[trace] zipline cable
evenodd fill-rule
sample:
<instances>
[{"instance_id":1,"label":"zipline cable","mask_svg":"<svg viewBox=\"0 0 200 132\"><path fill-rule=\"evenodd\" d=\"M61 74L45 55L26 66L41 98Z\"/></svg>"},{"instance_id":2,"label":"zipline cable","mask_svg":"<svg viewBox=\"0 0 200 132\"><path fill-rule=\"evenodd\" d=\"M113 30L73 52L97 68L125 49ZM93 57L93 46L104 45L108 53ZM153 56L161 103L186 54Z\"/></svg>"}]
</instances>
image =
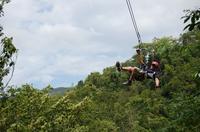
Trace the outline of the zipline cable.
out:
<instances>
[{"instance_id":1,"label":"zipline cable","mask_svg":"<svg viewBox=\"0 0 200 132\"><path fill-rule=\"evenodd\" d=\"M130 0L126 0L127 5L131 18L135 31L138 39L139 47L140 49L141 47L142 41L138 28L134 14Z\"/></svg>"},{"instance_id":2,"label":"zipline cable","mask_svg":"<svg viewBox=\"0 0 200 132\"><path fill-rule=\"evenodd\" d=\"M138 28L135 18L134 14L130 0L126 0L126 1L129 11L133 25L136 32L137 37L138 39L138 43L141 44L142 43L140 34Z\"/></svg>"}]
</instances>

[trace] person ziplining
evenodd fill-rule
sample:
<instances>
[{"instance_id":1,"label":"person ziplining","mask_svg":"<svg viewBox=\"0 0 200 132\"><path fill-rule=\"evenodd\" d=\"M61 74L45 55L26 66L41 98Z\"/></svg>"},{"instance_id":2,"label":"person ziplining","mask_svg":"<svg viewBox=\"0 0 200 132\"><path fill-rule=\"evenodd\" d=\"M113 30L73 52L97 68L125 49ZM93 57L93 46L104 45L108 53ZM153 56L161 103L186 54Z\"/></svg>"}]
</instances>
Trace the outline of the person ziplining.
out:
<instances>
[{"instance_id":1,"label":"person ziplining","mask_svg":"<svg viewBox=\"0 0 200 132\"><path fill-rule=\"evenodd\" d=\"M155 87L158 88L160 88L160 80L159 78L161 69L160 71L160 62L157 60L153 58L151 62L150 66L146 65L142 59L143 59L142 57L138 57L139 59L138 63L139 61L140 68L134 66L122 67L123 66L119 63L121 62L116 62L116 67L119 72L123 71L131 73L130 74L128 81L124 82L123 84L127 85L131 85L132 83L132 81L143 81L145 79L153 79L155 83ZM137 56L141 56L140 50L136 49L138 50L137 52Z\"/></svg>"},{"instance_id":2,"label":"person ziplining","mask_svg":"<svg viewBox=\"0 0 200 132\"><path fill-rule=\"evenodd\" d=\"M160 73L160 64L159 60L155 59L155 50L153 50L152 55L153 56L151 61L150 64L151 65L146 64L144 58L143 54L141 52L141 47L142 41L138 28L134 14L131 4L130 0L126 0L127 5L131 18L133 25L134 28L136 33L139 45L139 48L137 49L136 50L137 55L136 58L138 65L139 63L139 68L134 66L124 67L121 66L120 62L116 62L116 67L119 72L121 71L125 71L130 73L130 75L128 81L124 82L123 84L127 85L131 85L132 83L132 81L139 80L137 81L142 81L146 78L149 79L153 79L155 83L155 87L158 88L160 87L160 81L159 77ZM146 62L148 63L150 62ZM139 75L139 79L138 77Z\"/></svg>"}]
</instances>

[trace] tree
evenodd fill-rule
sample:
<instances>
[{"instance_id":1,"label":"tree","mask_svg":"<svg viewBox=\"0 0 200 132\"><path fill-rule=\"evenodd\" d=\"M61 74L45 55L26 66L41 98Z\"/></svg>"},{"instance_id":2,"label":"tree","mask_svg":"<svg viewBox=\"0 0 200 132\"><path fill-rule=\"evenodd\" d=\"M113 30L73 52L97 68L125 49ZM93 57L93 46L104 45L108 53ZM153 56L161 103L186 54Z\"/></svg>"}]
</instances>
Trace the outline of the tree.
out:
<instances>
[{"instance_id":1,"label":"tree","mask_svg":"<svg viewBox=\"0 0 200 132\"><path fill-rule=\"evenodd\" d=\"M200 8L196 10L185 10L186 14L186 15L182 17L184 19L184 23L187 23L190 19L190 23L186 26L185 26L184 30L187 29L190 31L191 31L196 28L200 30Z\"/></svg>"},{"instance_id":2,"label":"tree","mask_svg":"<svg viewBox=\"0 0 200 132\"><path fill-rule=\"evenodd\" d=\"M12 39L14 38L10 37L10 38L5 36L3 32L3 28L4 27L0 26L0 37L1 41L0 42L1 46L0 51L0 90L3 91L8 84L11 78L9 79L9 81L4 85L3 81L4 77L8 75L12 69L12 73L13 74L14 71L15 61L13 57L14 57L15 54L16 56L17 50L13 44ZM4 15L3 8L4 4L8 3L10 1L8 0L0 0L0 17ZM11 76L12 78L12 76L11 74Z\"/></svg>"},{"instance_id":3,"label":"tree","mask_svg":"<svg viewBox=\"0 0 200 132\"><path fill-rule=\"evenodd\" d=\"M184 18L184 23L187 23L190 19L191 22L186 26L185 26L184 30L187 29L190 31L194 30L195 29L200 30L200 8L196 10L185 10L186 14L186 15L181 18ZM200 74L200 72L197 72L195 75L196 78L200 78L198 75Z\"/></svg>"}]
</instances>

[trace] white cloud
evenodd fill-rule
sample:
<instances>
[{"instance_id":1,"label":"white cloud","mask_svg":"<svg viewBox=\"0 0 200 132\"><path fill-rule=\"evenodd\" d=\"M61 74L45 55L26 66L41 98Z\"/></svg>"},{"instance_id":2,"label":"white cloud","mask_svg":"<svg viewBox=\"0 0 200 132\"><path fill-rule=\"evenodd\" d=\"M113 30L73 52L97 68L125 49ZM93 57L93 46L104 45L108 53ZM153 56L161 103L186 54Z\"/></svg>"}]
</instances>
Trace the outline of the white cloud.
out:
<instances>
[{"instance_id":1,"label":"white cloud","mask_svg":"<svg viewBox=\"0 0 200 132\"><path fill-rule=\"evenodd\" d=\"M137 42L135 33L132 26L131 20L129 16L125 1L105 0L58 0L54 1L44 0L14 0L5 7L5 17L1 20L4 26L5 31L9 36L13 36L15 45L20 49L15 75L12 82L13 84L20 85L26 83L33 83L37 86L44 86L50 83L56 86L65 85L69 85L73 82L75 82L84 77L91 72L96 71L100 71L105 67L113 65L118 60L123 61L131 57L134 52L132 48ZM154 0L150 1L140 0L134 0L133 6L138 25L142 35L143 41L149 41L154 37L173 35L177 36L181 33L184 26L180 17L184 15L182 11L189 8L195 8L200 4L199 0L188 1L178 0L171 1L163 0ZM63 82L60 80L65 80L65 74L67 82Z\"/></svg>"}]
</instances>

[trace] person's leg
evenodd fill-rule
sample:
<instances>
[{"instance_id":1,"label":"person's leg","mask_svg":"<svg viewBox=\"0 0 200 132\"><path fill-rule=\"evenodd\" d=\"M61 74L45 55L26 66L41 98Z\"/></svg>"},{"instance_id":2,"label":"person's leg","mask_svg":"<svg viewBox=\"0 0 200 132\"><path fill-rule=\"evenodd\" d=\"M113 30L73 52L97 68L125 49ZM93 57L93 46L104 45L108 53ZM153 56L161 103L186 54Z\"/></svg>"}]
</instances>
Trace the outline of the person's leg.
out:
<instances>
[{"instance_id":1,"label":"person's leg","mask_svg":"<svg viewBox=\"0 0 200 132\"><path fill-rule=\"evenodd\" d=\"M136 68L137 67L121 67L122 72L123 71L126 71L131 73L135 72Z\"/></svg>"},{"instance_id":2,"label":"person's leg","mask_svg":"<svg viewBox=\"0 0 200 132\"><path fill-rule=\"evenodd\" d=\"M135 74L138 70L138 68L136 67L122 67L122 70L125 71L129 72L130 74L128 81L124 82L123 84L127 85L131 85L132 81L136 80L135 79Z\"/></svg>"},{"instance_id":3,"label":"person's leg","mask_svg":"<svg viewBox=\"0 0 200 132\"><path fill-rule=\"evenodd\" d=\"M133 80L135 80L134 76L136 72L140 70L139 68L135 67L129 67L131 66L127 67L122 67L120 63L118 61L116 64L116 67L118 71L122 71L129 72L130 73L130 77L129 77L128 81L127 81L122 84L126 84L130 85L131 84Z\"/></svg>"},{"instance_id":4,"label":"person's leg","mask_svg":"<svg viewBox=\"0 0 200 132\"><path fill-rule=\"evenodd\" d=\"M126 67L122 67L120 63L118 62L117 61L116 66L117 70L120 71L126 71L132 74L133 73L137 70L139 71L139 68L135 67L130 67L132 66Z\"/></svg>"}]
</instances>

